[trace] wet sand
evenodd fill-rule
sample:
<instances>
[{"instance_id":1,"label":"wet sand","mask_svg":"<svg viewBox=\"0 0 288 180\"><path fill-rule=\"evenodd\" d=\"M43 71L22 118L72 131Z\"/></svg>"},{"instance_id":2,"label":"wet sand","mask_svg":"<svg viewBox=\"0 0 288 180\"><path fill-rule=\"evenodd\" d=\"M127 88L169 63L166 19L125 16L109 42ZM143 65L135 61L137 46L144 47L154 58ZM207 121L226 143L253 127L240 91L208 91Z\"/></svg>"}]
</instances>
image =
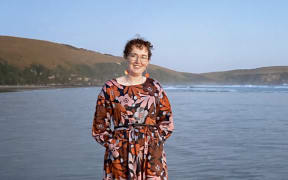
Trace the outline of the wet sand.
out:
<instances>
[{"instance_id":1,"label":"wet sand","mask_svg":"<svg viewBox=\"0 0 288 180\"><path fill-rule=\"evenodd\" d=\"M7 92L14 92L23 91L39 89L47 89L64 88L69 88L86 87L91 87L93 86L71 85L0 85L0 93Z\"/></svg>"}]
</instances>

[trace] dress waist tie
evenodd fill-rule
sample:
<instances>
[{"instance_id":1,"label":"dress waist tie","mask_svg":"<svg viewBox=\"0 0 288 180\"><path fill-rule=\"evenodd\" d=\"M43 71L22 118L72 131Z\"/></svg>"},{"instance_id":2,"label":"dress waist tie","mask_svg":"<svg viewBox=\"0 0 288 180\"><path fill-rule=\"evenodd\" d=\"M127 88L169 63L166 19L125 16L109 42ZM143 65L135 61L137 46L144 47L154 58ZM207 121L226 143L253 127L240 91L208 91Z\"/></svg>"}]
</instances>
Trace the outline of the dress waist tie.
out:
<instances>
[{"instance_id":1,"label":"dress waist tie","mask_svg":"<svg viewBox=\"0 0 288 180\"><path fill-rule=\"evenodd\" d=\"M157 126L156 125L144 124L136 123L132 123L127 125L116 126L115 125L114 130L125 130L129 129L128 136L128 161L128 179L136 179L136 173L138 166L137 168L137 163L141 163L142 164L142 168L145 169L146 168L146 164L147 163L143 162L147 157L148 151L148 141L153 137L149 137L149 138L145 135L144 146L141 152L139 152L144 154L138 156L138 152L136 150L136 145L137 137L135 137L135 130L138 129L134 127L139 127L139 126L151 128L154 130L157 130ZM145 180L146 174L144 171L142 175L141 173L142 178L144 178ZM147 133L148 129L145 128L145 134L148 134ZM136 159L136 157L140 158L141 159ZM142 162L143 163L139 162L140 161L142 161Z\"/></svg>"}]
</instances>

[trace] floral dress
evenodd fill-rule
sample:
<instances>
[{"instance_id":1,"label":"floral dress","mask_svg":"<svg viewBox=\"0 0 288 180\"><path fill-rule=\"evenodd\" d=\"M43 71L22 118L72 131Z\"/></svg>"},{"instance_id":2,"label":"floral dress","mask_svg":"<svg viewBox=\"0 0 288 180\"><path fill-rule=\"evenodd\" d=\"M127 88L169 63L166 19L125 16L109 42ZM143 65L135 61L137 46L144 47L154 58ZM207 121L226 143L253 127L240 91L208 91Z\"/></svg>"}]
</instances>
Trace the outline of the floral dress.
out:
<instances>
[{"instance_id":1,"label":"floral dress","mask_svg":"<svg viewBox=\"0 0 288 180\"><path fill-rule=\"evenodd\" d=\"M164 143L171 134L174 128L172 113L169 101L165 92L159 82L151 78L147 78L143 84L127 86L119 84L115 78L106 82L98 96L92 128L92 135L96 141L106 148L104 159L104 180L155 180L164 180L168 179L168 172L165 152L163 148Z\"/></svg>"}]
</instances>

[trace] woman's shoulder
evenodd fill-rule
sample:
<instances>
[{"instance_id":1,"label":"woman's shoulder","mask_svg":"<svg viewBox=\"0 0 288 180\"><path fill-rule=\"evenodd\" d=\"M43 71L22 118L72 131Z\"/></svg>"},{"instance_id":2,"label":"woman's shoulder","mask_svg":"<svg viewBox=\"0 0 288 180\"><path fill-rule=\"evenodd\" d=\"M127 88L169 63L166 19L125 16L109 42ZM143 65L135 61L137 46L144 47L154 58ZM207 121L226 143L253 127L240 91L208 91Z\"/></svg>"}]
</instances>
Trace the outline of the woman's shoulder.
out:
<instances>
[{"instance_id":1,"label":"woman's shoulder","mask_svg":"<svg viewBox=\"0 0 288 180\"><path fill-rule=\"evenodd\" d=\"M147 79L147 80L145 84L149 86L149 84L154 87L158 92L159 90L159 92L163 90L163 88L160 82L157 80L150 77L148 78Z\"/></svg>"},{"instance_id":2,"label":"woman's shoulder","mask_svg":"<svg viewBox=\"0 0 288 180\"><path fill-rule=\"evenodd\" d=\"M153 78L149 77L148 77L146 81L147 82L154 85L160 85L161 87L161 83L157 80Z\"/></svg>"},{"instance_id":3,"label":"woman's shoulder","mask_svg":"<svg viewBox=\"0 0 288 180\"><path fill-rule=\"evenodd\" d=\"M124 87L120 86L122 85L118 83L119 78L118 80L118 78L113 78L105 81L103 86L105 86L107 88L113 87L117 87L121 89Z\"/></svg>"},{"instance_id":4,"label":"woman's shoulder","mask_svg":"<svg viewBox=\"0 0 288 180\"><path fill-rule=\"evenodd\" d=\"M150 77L147 79L147 80L154 84L159 85L161 85L159 81Z\"/></svg>"}]
</instances>

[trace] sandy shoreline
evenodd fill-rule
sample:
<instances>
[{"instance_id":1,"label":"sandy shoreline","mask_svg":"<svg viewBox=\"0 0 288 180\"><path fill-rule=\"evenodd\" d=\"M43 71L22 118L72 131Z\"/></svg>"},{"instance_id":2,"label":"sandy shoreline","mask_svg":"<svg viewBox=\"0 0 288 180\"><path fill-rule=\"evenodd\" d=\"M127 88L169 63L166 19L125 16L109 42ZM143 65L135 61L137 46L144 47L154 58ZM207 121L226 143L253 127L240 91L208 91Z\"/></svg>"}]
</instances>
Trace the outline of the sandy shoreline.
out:
<instances>
[{"instance_id":1,"label":"sandy shoreline","mask_svg":"<svg viewBox=\"0 0 288 180\"><path fill-rule=\"evenodd\" d=\"M89 86L73 85L0 85L0 93L3 92L14 92L23 91L39 89L49 89L66 88L70 88L87 87L97 87L95 86Z\"/></svg>"}]
</instances>

